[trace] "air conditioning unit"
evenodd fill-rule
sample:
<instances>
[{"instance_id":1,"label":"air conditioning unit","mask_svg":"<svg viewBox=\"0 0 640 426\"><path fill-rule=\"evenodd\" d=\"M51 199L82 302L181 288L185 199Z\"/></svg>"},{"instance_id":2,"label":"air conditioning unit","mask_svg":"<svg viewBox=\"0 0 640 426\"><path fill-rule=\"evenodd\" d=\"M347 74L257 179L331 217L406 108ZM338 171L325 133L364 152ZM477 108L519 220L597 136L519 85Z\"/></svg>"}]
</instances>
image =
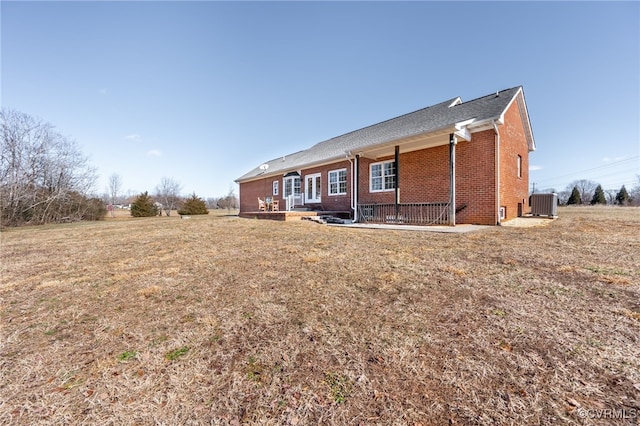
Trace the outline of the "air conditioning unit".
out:
<instances>
[{"instance_id":1,"label":"air conditioning unit","mask_svg":"<svg viewBox=\"0 0 640 426\"><path fill-rule=\"evenodd\" d=\"M531 214L534 216L538 216L557 217L557 213L558 199L556 193L550 193L546 194L532 194L530 197Z\"/></svg>"}]
</instances>

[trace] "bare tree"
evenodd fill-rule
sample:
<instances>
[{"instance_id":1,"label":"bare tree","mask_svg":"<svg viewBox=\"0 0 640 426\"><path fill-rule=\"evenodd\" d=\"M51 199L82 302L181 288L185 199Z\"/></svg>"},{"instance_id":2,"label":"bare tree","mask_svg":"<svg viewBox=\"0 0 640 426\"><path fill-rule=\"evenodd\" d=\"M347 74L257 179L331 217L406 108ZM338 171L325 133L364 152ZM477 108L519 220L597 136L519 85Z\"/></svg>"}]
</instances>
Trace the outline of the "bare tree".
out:
<instances>
[{"instance_id":1,"label":"bare tree","mask_svg":"<svg viewBox=\"0 0 640 426\"><path fill-rule=\"evenodd\" d=\"M63 219L72 220L81 218L82 207L77 205L80 199L88 202L86 195L92 190L96 180L95 169L88 164L88 160L81 152L76 142L56 132L51 124L14 110L3 108L0 113L1 135L0 160L0 198L2 224L15 225L22 223L42 223L59 221Z\"/></svg>"},{"instance_id":2,"label":"bare tree","mask_svg":"<svg viewBox=\"0 0 640 426\"><path fill-rule=\"evenodd\" d=\"M567 202L571 194L571 191L570 191L564 190L566 191L559 191L557 192L558 198L558 202L560 205L564 205L568 203Z\"/></svg>"},{"instance_id":3,"label":"bare tree","mask_svg":"<svg viewBox=\"0 0 640 426\"><path fill-rule=\"evenodd\" d=\"M234 190L234 186L230 186L228 194L224 197L219 198L217 203L220 208L226 208L229 212L233 209L237 209L239 205L239 202Z\"/></svg>"},{"instance_id":4,"label":"bare tree","mask_svg":"<svg viewBox=\"0 0 640 426\"><path fill-rule=\"evenodd\" d=\"M118 200L118 195L121 191L122 183L121 179L119 175L114 173L109 178L109 192L111 208L111 214L113 218L115 216L114 207Z\"/></svg>"},{"instance_id":5,"label":"bare tree","mask_svg":"<svg viewBox=\"0 0 640 426\"><path fill-rule=\"evenodd\" d=\"M590 180L583 179L571 182L567 187L567 191L571 192L574 187L578 189L583 204L589 204L595 191L595 188L599 185L595 182Z\"/></svg>"},{"instance_id":6,"label":"bare tree","mask_svg":"<svg viewBox=\"0 0 640 426\"><path fill-rule=\"evenodd\" d=\"M605 193L607 200L607 204L611 205L615 204L616 200L616 196L618 192L618 190L613 189L609 189L605 191Z\"/></svg>"},{"instance_id":7,"label":"bare tree","mask_svg":"<svg viewBox=\"0 0 640 426\"><path fill-rule=\"evenodd\" d=\"M181 187L180 183L170 178L162 177L160 184L156 188L156 199L162 204L162 208L165 212L166 216L170 216L170 212L176 209L181 199L180 195Z\"/></svg>"},{"instance_id":8,"label":"bare tree","mask_svg":"<svg viewBox=\"0 0 640 426\"><path fill-rule=\"evenodd\" d=\"M636 177L637 181L635 186L631 189L630 194L631 200L631 204L636 206L640 206L640 175L639 173Z\"/></svg>"},{"instance_id":9,"label":"bare tree","mask_svg":"<svg viewBox=\"0 0 640 426\"><path fill-rule=\"evenodd\" d=\"M218 199L214 197L208 197L206 200L206 205L209 210L218 208Z\"/></svg>"}]
</instances>

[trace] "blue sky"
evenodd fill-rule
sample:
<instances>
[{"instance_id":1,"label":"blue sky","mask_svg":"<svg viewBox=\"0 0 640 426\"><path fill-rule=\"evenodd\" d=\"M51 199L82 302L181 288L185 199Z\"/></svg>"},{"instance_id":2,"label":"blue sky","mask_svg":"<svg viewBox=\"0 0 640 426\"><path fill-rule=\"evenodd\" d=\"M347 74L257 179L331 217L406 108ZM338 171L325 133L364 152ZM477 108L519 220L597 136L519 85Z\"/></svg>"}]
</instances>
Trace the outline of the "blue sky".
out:
<instances>
[{"instance_id":1,"label":"blue sky","mask_svg":"<svg viewBox=\"0 0 640 426\"><path fill-rule=\"evenodd\" d=\"M605 189L637 186L640 172L640 4L636 2L93 2L1 2L1 104L53 123L60 133L76 139L100 175L95 192L106 192L109 175L120 174L125 191L154 191L163 176L181 182L184 195L194 192L203 197L226 195L236 178L265 161L306 148L317 142L458 96L467 101L506 88L523 85L537 147L531 155L530 181L538 187L562 190L573 180L590 179L602 184Z\"/></svg>"}]
</instances>

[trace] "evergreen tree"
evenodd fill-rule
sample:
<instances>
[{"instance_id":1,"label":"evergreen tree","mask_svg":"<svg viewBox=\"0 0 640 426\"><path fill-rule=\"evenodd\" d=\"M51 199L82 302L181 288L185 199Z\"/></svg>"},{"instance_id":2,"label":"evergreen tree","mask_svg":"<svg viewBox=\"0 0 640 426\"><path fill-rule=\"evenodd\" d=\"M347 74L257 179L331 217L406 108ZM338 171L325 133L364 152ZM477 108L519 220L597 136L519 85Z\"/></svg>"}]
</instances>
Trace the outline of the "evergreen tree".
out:
<instances>
[{"instance_id":1,"label":"evergreen tree","mask_svg":"<svg viewBox=\"0 0 640 426\"><path fill-rule=\"evenodd\" d=\"M150 217L158 215L158 209L153 200L146 191L140 194L132 204L131 207L131 216L136 217Z\"/></svg>"},{"instance_id":2,"label":"evergreen tree","mask_svg":"<svg viewBox=\"0 0 640 426\"><path fill-rule=\"evenodd\" d=\"M184 201L181 208L178 212L179 215L192 215L207 214L209 213L207 209L205 201L194 193Z\"/></svg>"},{"instance_id":3,"label":"evergreen tree","mask_svg":"<svg viewBox=\"0 0 640 426\"><path fill-rule=\"evenodd\" d=\"M569 198L567 202L567 205L578 204L582 204L582 202L579 190L575 185L574 187Z\"/></svg>"},{"instance_id":4,"label":"evergreen tree","mask_svg":"<svg viewBox=\"0 0 640 426\"><path fill-rule=\"evenodd\" d=\"M598 185L595 190L594 194L591 201L591 205L602 204L606 204L606 198L603 190L601 186L602 185Z\"/></svg>"},{"instance_id":5,"label":"evergreen tree","mask_svg":"<svg viewBox=\"0 0 640 426\"><path fill-rule=\"evenodd\" d=\"M623 185L618 193L616 197L616 202L620 205L627 205L630 201L630 197L624 185Z\"/></svg>"}]
</instances>

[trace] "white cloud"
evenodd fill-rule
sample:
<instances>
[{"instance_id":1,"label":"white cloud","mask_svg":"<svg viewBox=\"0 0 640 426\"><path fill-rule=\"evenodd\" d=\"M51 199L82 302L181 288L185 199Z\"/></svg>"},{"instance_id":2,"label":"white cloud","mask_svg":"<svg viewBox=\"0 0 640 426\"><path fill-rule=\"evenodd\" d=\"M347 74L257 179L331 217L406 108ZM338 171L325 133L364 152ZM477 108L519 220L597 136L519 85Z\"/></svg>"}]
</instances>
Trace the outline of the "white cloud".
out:
<instances>
[{"instance_id":1,"label":"white cloud","mask_svg":"<svg viewBox=\"0 0 640 426\"><path fill-rule=\"evenodd\" d=\"M543 168L542 166L536 165L530 165L529 167L529 171L533 171L542 170Z\"/></svg>"},{"instance_id":2,"label":"white cloud","mask_svg":"<svg viewBox=\"0 0 640 426\"><path fill-rule=\"evenodd\" d=\"M162 151L154 149L147 152L147 156L155 157L159 157L162 156Z\"/></svg>"},{"instance_id":3,"label":"white cloud","mask_svg":"<svg viewBox=\"0 0 640 426\"><path fill-rule=\"evenodd\" d=\"M102 95L106 95L107 93L107 89L105 88L101 88L103 89L99 89L99 94Z\"/></svg>"},{"instance_id":4,"label":"white cloud","mask_svg":"<svg viewBox=\"0 0 640 426\"><path fill-rule=\"evenodd\" d=\"M124 138L127 140L134 141L139 141L141 138L142 137L138 134L133 133L135 134L130 134L125 136Z\"/></svg>"},{"instance_id":5,"label":"white cloud","mask_svg":"<svg viewBox=\"0 0 640 426\"><path fill-rule=\"evenodd\" d=\"M606 157L602 158L602 161L605 162L611 162L620 161L626 159L626 157L624 156L620 156L612 158L610 157Z\"/></svg>"}]
</instances>

